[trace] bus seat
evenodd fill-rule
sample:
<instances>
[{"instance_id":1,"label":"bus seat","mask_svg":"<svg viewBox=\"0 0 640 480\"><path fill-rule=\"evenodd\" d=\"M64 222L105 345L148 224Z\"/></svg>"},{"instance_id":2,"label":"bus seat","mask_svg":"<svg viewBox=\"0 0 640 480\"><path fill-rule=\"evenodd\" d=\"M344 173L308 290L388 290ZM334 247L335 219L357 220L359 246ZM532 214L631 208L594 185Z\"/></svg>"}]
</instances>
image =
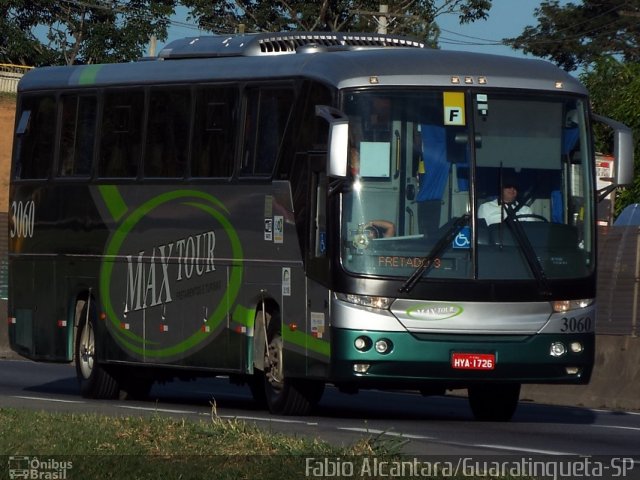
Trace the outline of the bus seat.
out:
<instances>
[{"instance_id":1,"label":"bus seat","mask_svg":"<svg viewBox=\"0 0 640 480\"><path fill-rule=\"evenodd\" d=\"M480 217L477 222L476 226L477 232L476 230L477 243L480 245L490 245L490 240L489 229L485 219Z\"/></svg>"}]
</instances>

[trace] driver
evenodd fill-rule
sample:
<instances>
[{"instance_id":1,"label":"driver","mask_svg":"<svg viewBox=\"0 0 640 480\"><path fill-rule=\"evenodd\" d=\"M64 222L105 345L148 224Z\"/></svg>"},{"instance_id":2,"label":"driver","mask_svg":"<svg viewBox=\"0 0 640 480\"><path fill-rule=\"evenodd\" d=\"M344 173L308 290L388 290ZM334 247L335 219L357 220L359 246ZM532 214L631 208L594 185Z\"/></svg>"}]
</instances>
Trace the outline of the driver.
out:
<instances>
[{"instance_id":1,"label":"driver","mask_svg":"<svg viewBox=\"0 0 640 480\"><path fill-rule=\"evenodd\" d=\"M525 217L532 214L531 209L526 205L519 206L516 200L518 193L517 184L515 178L509 177L503 178L501 201L497 199L484 203L478 208L478 217L485 220L488 225L501 222L506 216L506 212L503 213L502 204L509 205L517 209L516 216L525 216L519 220L526 221L531 221L532 217Z\"/></svg>"}]
</instances>

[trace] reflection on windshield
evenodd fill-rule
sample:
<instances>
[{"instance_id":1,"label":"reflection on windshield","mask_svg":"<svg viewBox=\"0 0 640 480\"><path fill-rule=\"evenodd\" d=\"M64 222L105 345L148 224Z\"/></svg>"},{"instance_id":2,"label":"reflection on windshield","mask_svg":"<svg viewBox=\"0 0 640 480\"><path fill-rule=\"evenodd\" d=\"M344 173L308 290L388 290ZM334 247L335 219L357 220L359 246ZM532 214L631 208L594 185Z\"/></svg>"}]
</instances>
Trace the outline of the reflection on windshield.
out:
<instances>
[{"instance_id":1,"label":"reflection on windshield","mask_svg":"<svg viewBox=\"0 0 640 480\"><path fill-rule=\"evenodd\" d=\"M585 110L582 101L572 98L475 94L465 101L464 93L429 90L425 92L352 92L345 97L344 109L350 119L350 186L342 193L342 264L347 270L362 274L408 278L419 268L421 278L535 279L542 287L548 278L577 278L591 273L594 242L590 199L593 191L585 124ZM470 220L442 244L453 224L468 213ZM518 231L506 224L505 206L513 208Z\"/></svg>"}]
</instances>

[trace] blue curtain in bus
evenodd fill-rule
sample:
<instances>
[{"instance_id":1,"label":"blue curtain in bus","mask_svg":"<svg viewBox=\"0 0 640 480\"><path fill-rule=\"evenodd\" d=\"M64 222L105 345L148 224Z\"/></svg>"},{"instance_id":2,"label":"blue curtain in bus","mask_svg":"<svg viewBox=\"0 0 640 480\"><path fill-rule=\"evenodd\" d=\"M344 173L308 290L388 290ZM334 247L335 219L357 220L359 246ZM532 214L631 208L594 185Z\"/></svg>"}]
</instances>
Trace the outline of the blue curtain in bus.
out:
<instances>
[{"instance_id":1,"label":"blue curtain in bus","mask_svg":"<svg viewBox=\"0 0 640 480\"><path fill-rule=\"evenodd\" d=\"M555 223L562 223L564 218L563 211L563 202L561 190L559 189L551 191L551 221ZM568 156L575 146L579 137L579 131L577 127L563 129L561 151L562 156Z\"/></svg>"},{"instance_id":2,"label":"blue curtain in bus","mask_svg":"<svg viewBox=\"0 0 640 480\"><path fill-rule=\"evenodd\" d=\"M456 163L457 174L458 192L469 191L469 162L467 157L465 163Z\"/></svg>"},{"instance_id":3,"label":"blue curtain in bus","mask_svg":"<svg viewBox=\"0 0 640 480\"><path fill-rule=\"evenodd\" d=\"M579 132L577 127L573 128L564 128L562 138L562 155L568 155L575 146L579 136Z\"/></svg>"},{"instance_id":4,"label":"blue curtain in bus","mask_svg":"<svg viewBox=\"0 0 640 480\"><path fill-rule=\"evenodd\" d=\"M447 158L446 132L444 127L429 125L421 125L422 149L422 156L424 163L424 173L419 174L419 179L420 185L416 200L419 202L430 200L441 200L448 177L449 164Z\"/></svg>"}]
</instances>

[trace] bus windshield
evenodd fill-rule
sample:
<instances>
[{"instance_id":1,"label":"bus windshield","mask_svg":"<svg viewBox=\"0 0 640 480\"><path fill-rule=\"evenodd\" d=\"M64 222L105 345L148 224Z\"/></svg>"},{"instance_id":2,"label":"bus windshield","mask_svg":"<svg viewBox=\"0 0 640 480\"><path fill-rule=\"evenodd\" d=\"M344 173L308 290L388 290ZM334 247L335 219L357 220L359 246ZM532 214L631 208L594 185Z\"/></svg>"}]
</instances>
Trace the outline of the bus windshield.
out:
<instances>
[{"instance_id":1,"label":"bus windshield","mask_svg":"<svg viewBox=\"0 0 640 480\"><path fill-rule=\"evenodd\" d=\"M350 272L363 275L408 277L421 267L420 277L424 279L527 279L536 280L578 278L590 275L594 267L594 225L590 223L594 183L590 165L590 147L587 134L587 106L582 96L471 91L466 92L430 89L418 91L355 91L345 94L343 107L350 120L350 181L342 196L341 257L343 267Z\"/></svg>"}]
</instances>

